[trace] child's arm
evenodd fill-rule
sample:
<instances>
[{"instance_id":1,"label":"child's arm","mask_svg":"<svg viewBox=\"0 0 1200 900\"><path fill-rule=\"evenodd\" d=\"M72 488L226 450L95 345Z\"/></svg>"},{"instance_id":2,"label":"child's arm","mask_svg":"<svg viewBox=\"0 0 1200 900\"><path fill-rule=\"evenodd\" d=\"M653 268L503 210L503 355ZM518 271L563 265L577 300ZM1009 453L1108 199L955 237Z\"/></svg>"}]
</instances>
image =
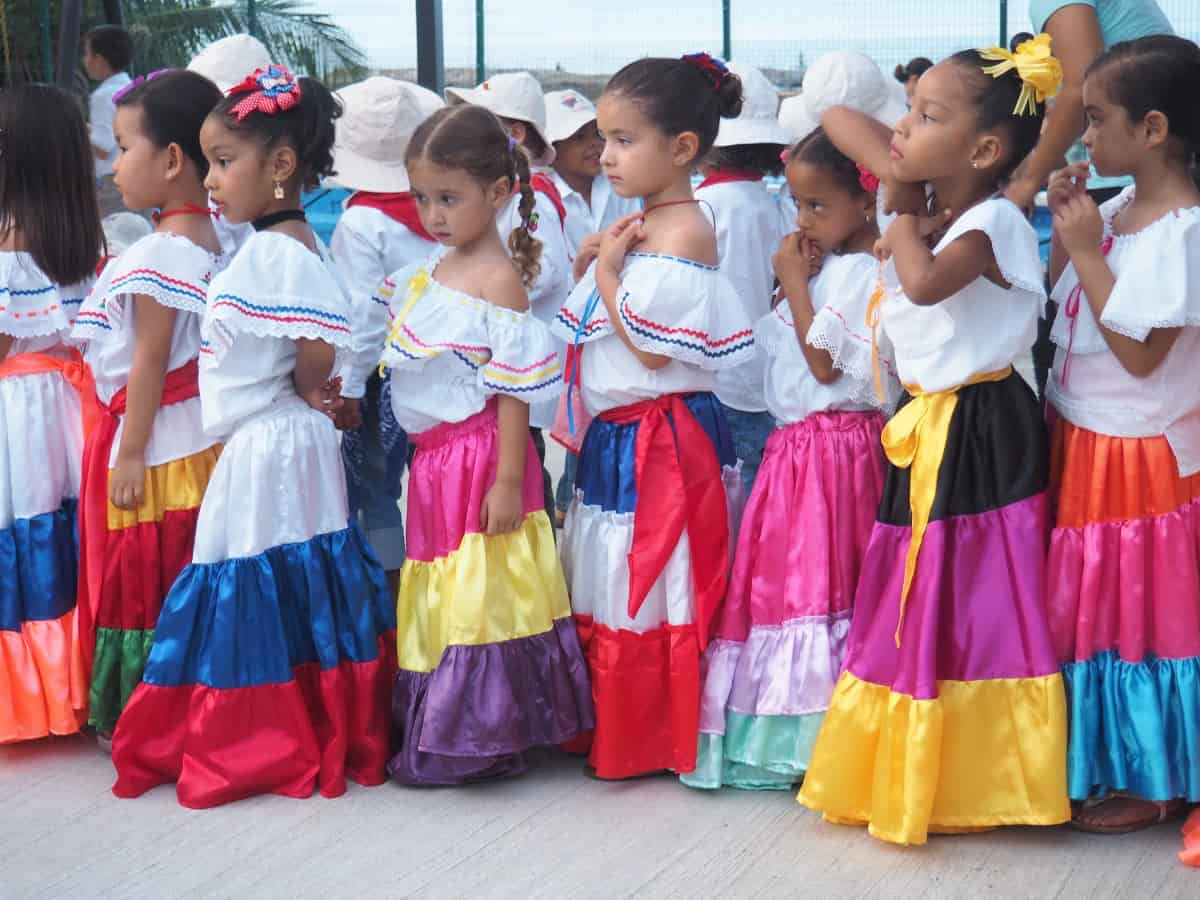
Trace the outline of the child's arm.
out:
<instances>
[{"instance_id":1,"label":"child's arm","mask_svg":"<svg viewBox=\"0 0 1200 900\"><path fill-rule=\"evenodd\" d=\"M330 380L336 354L336 348L322 340L299 338L295 342L297 346L297 356L292 378L296 391L312 408L333 418L343 402L340 397L340 380Z\"/></svg>"},{"instance_id":2,"label":"child's arm","mask_svg":"<svg viewBox=\"0 0 1200 900\"><path fill-rule=\"evenodd\" d=\"M867 169L884 183L884 212L923 212L925 204L925 185L920 183L900 183L891 177L892 168L890 153L893 131L870 116L848 107L838 106L826 111L821 118L822 127L836 148L852 160Z\"/></svg>"},{"instance_id":3,"label":"child's arm","mask_svg":"<svg viewBox=\"0 0 1200 900\"><path fill-rule=\"evenodd\" d=\"M643 239L642 212L630 213L610 227L603 235L596 268L596 284L605 305L609 320L615 332L626 346L644 367L655 371L665 366L671 361L671 357L646 352L638 348L632 341L619 315L618 298L620 287L620 276L625 256L633 244Z\"/></svg>"},{"instance_id":4,"label":"child's arm","mask_svg":"<svg viewBox=\"0 0 1200 900\"><path fill-rule=\"evenodd\" d=\"M145 452L162 398L163 388L169 360L176 310L163 306L147 295L134 295L125 314L135 316L137 333L127 391L127 404L121 441L110 480L110 500L117 509L134 510L140 508L144 500Z\"/></svg>"},{"instance_id":5,"label":"child's arm","mask_svg":"<svg viewBox=\"0 0 1200 900\"><path fill-rule=\"evenodd\" d=\"M14 338L10 335L0 333L0 361L6 359L14 340Z\"/></svg>"},{"instance_id":6,"label":"child's arm","mask_svg":"<svg viewBox=\"0 0 1200 900\"><path fill-rule=\"evenodd\" d=\"M927 238L949 220L950 213L947 209L937 216L923 217L907 214L899 216L888 229L886 238L901 286L909 300L917 305L934 305L956 294L976 279L995 267L995 258L989 237L982 231L970 231L957 238L935 256L929 248Z\"/></svg>"},{"instance_id":7,"label":"child's arm","mask_svg":"<svg viewBox=\"0 0 1200 900\"><path fill-rule=\"evenodd\" d=\"M786 296L793 318L795 333L806 362L815 379L822 384L833 384L842 374L834 367L831 354L808 344L807 337L815 316L808 284L813 274L815 246L798 231L785 236L773 258L774 270Z\"/></svg>"},{"instance_id":8,"label":"child's arm","mask_svg":"<svg viewBox=\"0 0 1200 900\"><path fill-rule=\"evenodd\" d=\"M1104 227L1100 212L1091 198L1084 193L1065 202L1055 215L1055 231L1075 268L1081 287L1086 295L1095 320L1106 343L1126 371L1138 378L1152 373L1166 357L1182 330L1178 327L1151 329L1145 341L1139 341L1114 331L1102 324L1102 316L1116 282L1101 249Z\"/></svg>"}]
</instances>

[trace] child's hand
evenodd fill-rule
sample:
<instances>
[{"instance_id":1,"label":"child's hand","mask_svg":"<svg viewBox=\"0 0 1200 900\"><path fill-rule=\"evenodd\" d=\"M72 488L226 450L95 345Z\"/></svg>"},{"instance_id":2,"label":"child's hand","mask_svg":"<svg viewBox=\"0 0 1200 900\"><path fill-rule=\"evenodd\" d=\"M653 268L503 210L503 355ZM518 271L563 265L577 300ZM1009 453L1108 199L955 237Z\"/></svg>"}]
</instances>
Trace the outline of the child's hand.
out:
<instances>
[{"instance_id":1,"label":"child's hand","mask_svg":"<svg viewBox=\"0 0 1200 900\"><path fill-rule=\"evenodd\" d=\"M314 409L324 414L336 423L338 413L345 403L345 399L341 397L342 381L341 376L334 376L324 384L313 389L302 395L304 400Z\"/></svg>"},{"instance_id":2,"label":"child's hand","mask_svg":"<svg viewBox=\"0 0 1200 900\"><path fill-rule=\"evenodd\" d=\"M885 263L892 257L892 249L891 244L886 234L876 241L873 248L873 254L878 261Z\"/></svg>"},{"instance_id":3,"label":"child's hand","mask_svg":"<svg viewBox=\"0 0 1200 900\"><path fill-rule=\"evenodd\" d=\"M899 182L890 178L881 180L884 192L883 201L883 209L885 213L898 215L907 214L921 214L926 211L928 202L924 184L919 182Z\"/></svg>"},{"instance_id":4,"label":"child's hand","mask_svg":"<svg viewBox=\"0 0 1200 900\"><path fill-rule=\"evenodd\" d=\"M573 274L575 281L579 281L583 276L592 262L599 254L603 233L594 233L586 236L581 243L573 265Z\"/></svg>"},{"instance_id":5,"label":"child's hand","mask_svg":"<svg viewBox=\"0 0 1200 900\"><path fill-rule=\"evenodd\" d=\"M822 255L818 246L801 232L797 231L784 236L772 260L775 275L783 285L802 283L806 283L820 270L822 263Z\"/></svg>"},{"instance_id":6,"label":"child's hand","mask_svg":"<svg viewBox=\"0 0 1200 900\"><path fill-rule=\"evenodd\" d=\"M1072 257L1094 252L1099 254L1104 235L1104 223L1096 203L1084 192L1063 200L1054 216L1054 228L1064 249Z\"/></svg>"},{"instance_id":7,"label":"child's hand","mask_svg":"<svg viewBox=\"0 0 1200 900\"><path fill-rule=\"evenodd\" d=\"M624 259L631 247L645 238L643 223L643 213L639 211L623 217L602 233L597 255L598 265L606 269L618 278L624 266Z\"/></svg>"},{"instance_id":8,"label":"child's hand","mask_svg":"<svg viewBox=\"0 0 1200 900\"><path fill-rule=\"evenodd\" d=\"M353 430L361 427L363 422L361 412L361 400L354 398L340 397L341 405L334 415L334 422L337 429L342 431Z\"/></svg>"},{"instance_id":9,"label":"child's hand","mask_svg":"<svg viewBox=\"0 0 1200 900\"><path fill-rule=\"evenodd\" d=\"M513 532L520 526L523 515L522 490L519 484L497 480L484 497L480 515L480 525L485 534L494 535Z\"/></svg>"},{"instance_id":10,"label":"child's hand","mask_svg":"<svg viewBox=\"0 0 1200 900\"><path fill-rule=\"evenodd\" d=\"M1090 173L1089 164L1085 162L1080 162L1066 167L1053 172L1050 177L1047 190L1047 202L1051 213L1055 213L1072 198L1086 193L1086 184Z\"/></svg>"},{"instance_id":11,"label":"child's hand","mask_svg":"<svg viewBox=\"0 0 1200 900\"><path fill-rule=\"evenodd\" d=\"M111 503L118 509L130 511L139 509L144 501L145 491L145 464L143 456L119 454L109 479L109 490Z\"/></svg>"}]
</instances>

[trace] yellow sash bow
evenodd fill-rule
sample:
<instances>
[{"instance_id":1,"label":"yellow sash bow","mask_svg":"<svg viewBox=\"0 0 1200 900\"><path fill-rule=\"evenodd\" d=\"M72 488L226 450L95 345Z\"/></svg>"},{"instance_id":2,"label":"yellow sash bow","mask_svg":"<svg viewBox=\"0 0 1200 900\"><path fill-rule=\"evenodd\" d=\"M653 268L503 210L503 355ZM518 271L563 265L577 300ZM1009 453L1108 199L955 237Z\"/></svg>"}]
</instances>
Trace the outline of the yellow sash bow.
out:
<instances>
[{"instance_id":1,"label":"yellow sash bow","mask_svg":"<svg viewBox=\"0 0 1200 900\"><path fill-rule=\"evenodd\" d=\"M957 404L959 390L965 386L1005 380L1013 371L1011 366L1001 371L973 376L963 385L942 391L926 392L915 386L904 386L913 399L901 408L885 427L882 434L882 444L888 460L899 469L910 468L910 486L911 536L907 554L895 641L899 648L906 603L916 567L918 556L934 502L940 465L945 451L949 429Z\"/></svg>"}]
</instances>

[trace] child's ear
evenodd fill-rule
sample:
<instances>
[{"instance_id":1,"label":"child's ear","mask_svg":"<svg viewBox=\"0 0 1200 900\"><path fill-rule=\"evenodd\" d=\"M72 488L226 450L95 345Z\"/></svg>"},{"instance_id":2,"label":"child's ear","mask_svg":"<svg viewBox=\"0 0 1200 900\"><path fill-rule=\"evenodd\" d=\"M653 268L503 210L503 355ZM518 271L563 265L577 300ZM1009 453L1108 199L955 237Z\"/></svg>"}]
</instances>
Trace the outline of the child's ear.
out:
<instances>
[{"instance_id":1,"label":"child's ear","mask_svg":"<svg viewBox=\"0 0 1200 900\"><path fill-rule=\"evenodd\" d=\"M514 188L513 183L506 175L492 182L485 191L489 203L497 212L508 203L512 195Z\"/></svg>"},{"instance_id":2,"label":"child's ear","mask_svg":"<svg viewBox=\"0 0 1200 900\"><path fill-rule=\"evenodd\" d=\"M186 155L179 144L173 142L167 146L167 161L166 170L164 174L166 179L170 181L178 177L183 170L186 164Z\"/></svg>"},{"instance_id":3,"label":"child's ear","mask_svg":"<svg viewBox=\"0 0 1200 900\"><path fill-rule=\"evenodd\" d=\"M294 148L286 144L281 144L272 151L269 163L274 181L285 184L293 178L298 170L298 156Z\"/></svg>"},{"instance_id":4,"label":"child's ear","mask_svg":"<svg viewBox=\"0 0 1200 900\"><path fill-rule=\"evenodd\" d=\"M1167 116L1158 110L1150 110L1142 121L1141 128L1142 136L1147 148L1156 148L1166 142L1170 134L1169 122Z\"/></svg>"},{"instance_id":5,"label":"child's ear","mask_svg":"<svg viewBox=\"0 0 1200 900\"><path fill-rule=\"evenodd\" d=\"M700 139L697 133L690 131L685 131L673 137L671 148L673 165L690 167L699 163L699 151Z\"/></svg>"},{"instance_id":6,"label":"child's ear","mask_svg":"<svg viewBox=\"0 0 1200 900\"><path fill-rule=\"evenodd\" d=\"M983 170L989 169L1000 161L1003 151L1002 143L995 135L985 134L977 140L971 152L970 159L973 168Z\"/></svg>"}]
</instances>

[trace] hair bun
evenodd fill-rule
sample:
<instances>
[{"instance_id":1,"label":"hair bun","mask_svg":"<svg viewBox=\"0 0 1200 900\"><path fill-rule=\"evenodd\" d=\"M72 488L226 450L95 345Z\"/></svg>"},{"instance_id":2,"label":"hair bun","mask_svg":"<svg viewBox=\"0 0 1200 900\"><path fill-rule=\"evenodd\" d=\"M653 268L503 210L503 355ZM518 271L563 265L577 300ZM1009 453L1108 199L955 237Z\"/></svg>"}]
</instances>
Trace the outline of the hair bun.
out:
<instances>
[{"instance_id":1,"label":"hair bun","mask_svg":"<svg viewBox=\"0 0 1200 900\"><path fill-rule=\"evenodd\" d=\"M743 90L741 78L732 72L726 72L716 89L719 104L721 118L735 118L741 114L743 103Z\"/></svg>"}]
</instances>

